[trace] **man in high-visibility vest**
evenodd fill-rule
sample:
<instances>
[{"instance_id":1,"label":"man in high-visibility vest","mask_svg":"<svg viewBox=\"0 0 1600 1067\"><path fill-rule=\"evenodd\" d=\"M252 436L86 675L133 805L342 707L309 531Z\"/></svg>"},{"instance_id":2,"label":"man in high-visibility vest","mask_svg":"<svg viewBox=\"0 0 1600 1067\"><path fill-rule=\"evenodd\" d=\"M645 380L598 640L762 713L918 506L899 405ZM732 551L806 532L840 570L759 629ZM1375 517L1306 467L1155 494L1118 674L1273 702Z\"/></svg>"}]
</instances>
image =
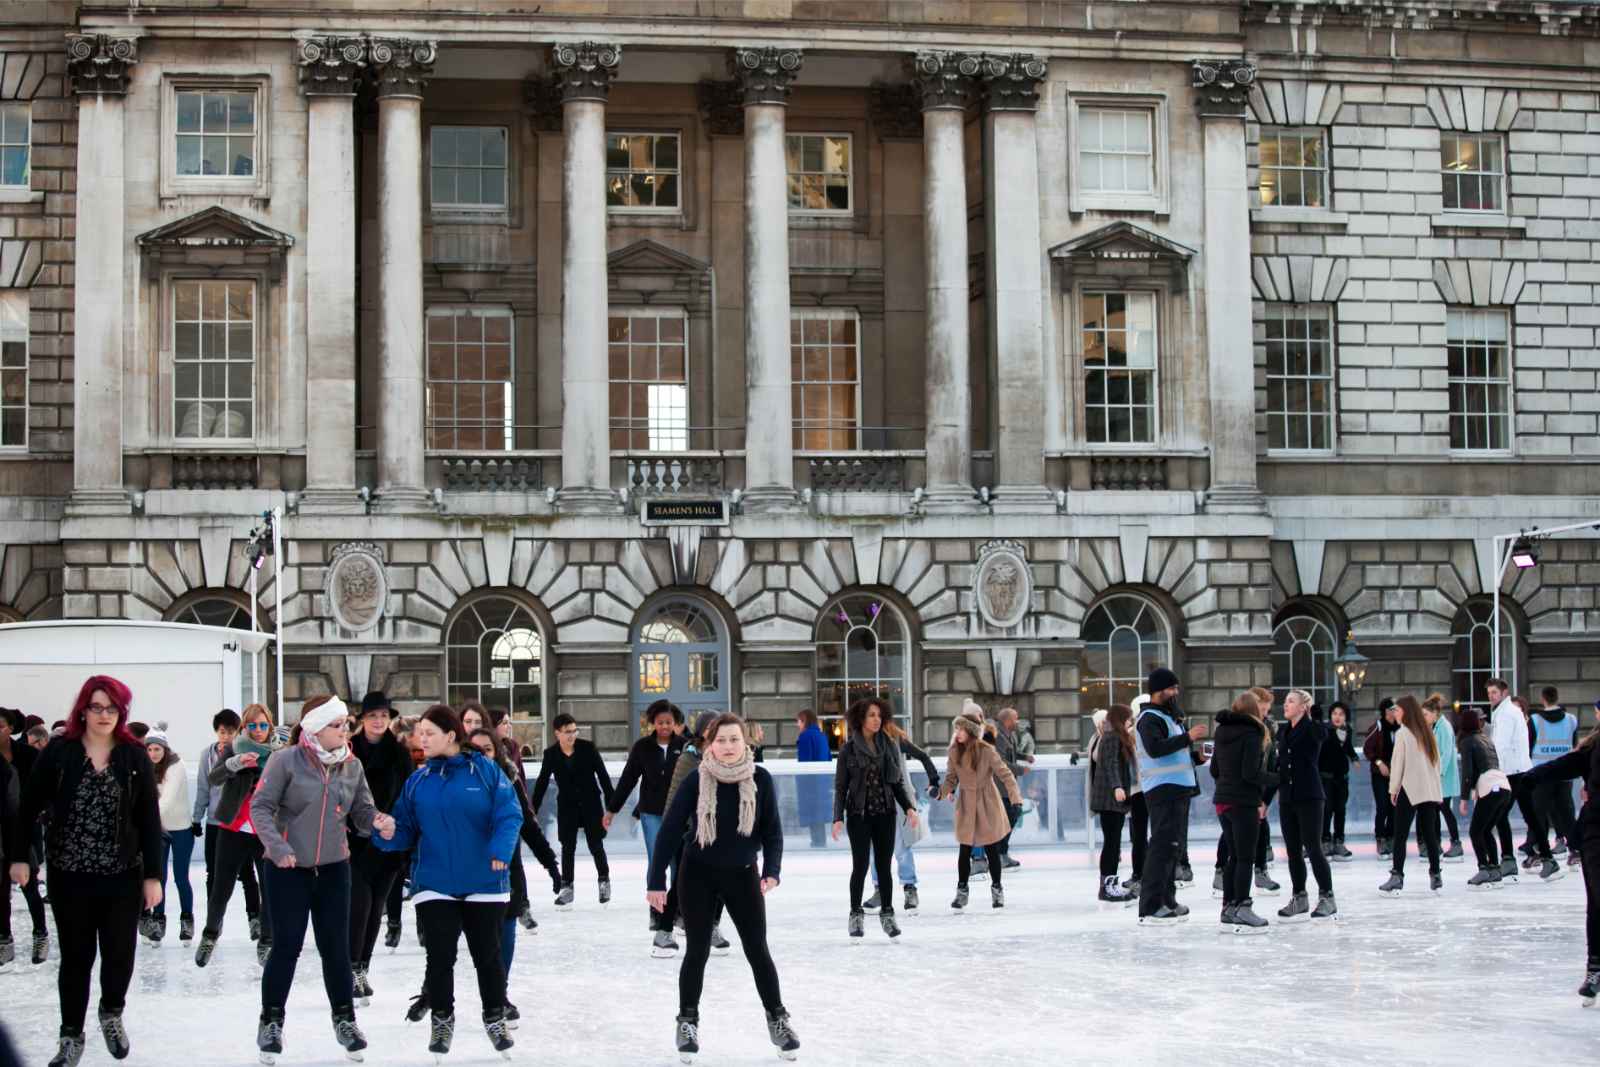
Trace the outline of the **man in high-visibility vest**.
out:
<instances>
[{"instance_id":1,"label":"man in high-visibility vest","mask_svg":"<svg viewBox=\"0 0 1600 1067\"><path fill-rule=\"evenodd\" d=\"M1199 793L1191 744L1206 737L1207 727L1201 724L1186 728L1179 703L1180 681L1173 671L1163 666L1151 672L1146 686L1151 699L1139 712L1135 731L1140 783L1149 813L1149 841L1140 887L1139 920L1141 925L1161 925L1185 921L1189 910L1176 901L1175 875L1187 829L1190 799Z\"/></svg>"}]
</instances>

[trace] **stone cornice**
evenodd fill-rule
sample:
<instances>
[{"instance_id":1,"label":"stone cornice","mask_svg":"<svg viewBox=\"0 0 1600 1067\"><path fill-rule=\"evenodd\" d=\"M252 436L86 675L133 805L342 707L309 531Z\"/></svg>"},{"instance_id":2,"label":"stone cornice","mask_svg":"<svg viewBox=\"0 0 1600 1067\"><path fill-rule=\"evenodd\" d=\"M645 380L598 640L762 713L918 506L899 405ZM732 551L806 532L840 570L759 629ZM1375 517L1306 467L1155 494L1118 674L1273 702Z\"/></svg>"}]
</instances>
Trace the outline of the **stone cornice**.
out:
<instances>
[{"instance_id":1,"label":"stone cornice","mask_svg":"<svg viewBox=\"0 0 1600 1067\"><path fill-rule=\"evenodd\" d=\"M565 43L554 45L551 50L552 62L563 101L585 100L605 102L620 62L621 46L610 43L585 41L578 43Z\"/></svg>"},{"instance_id":2,"label":"stone cornice","mask_svg":"<svg viewBox=\"0 0 1600 1067\"><path fill-rule=\"evenodd\" d=\"M1026 53L984 54L980 74L983 86L985 110L990 111L1036 111L1038 103L1038 87L1048 74L1048 63L1041 56Z\"/></svg>"},{"instance_id":3,"label":"stone cornice","mask_svg":"<svg viewBox=\"0 0 1600 1067\"><path fill-rule=\"evenodd\" d=\"M354 96L367 63L368 43L366 39L358 37L315 36L297 39L295 51L301 92L307 96Z\"/></svg>"},{"instance_id":4,"label":"stone cornice","mask_svg":"<svg viewBox=\"0 0 1600 1067\"><path fill-rule=\"evenodd\" d=\"M738 84L745 105L758 104L786 105L792 83L803 65L804 54L800 49L766 47L762 48L735 48L729 56L729 73Z\"/></svg>"},{"instance_id":5,"label":"stone cornice","mask_svg":"<svg viewBox=\"0 0 1600 1067\"><path fill-rule=\"evenodd\" d=\"M984 66L984 56L974 53L927 51L918 53L911 59L912 84L919 96L921 110L964 110L971 98Z\"/></svg>"},{"instance_id":6,"label":"stone cornice","mask_svg":"<svg viewBox=\"0 0 1600 1067\"><path fill-rule=\"evenodd\" d=\"M1581 0L1243 0L1242 19L1248 23L1268 23L1358 25L1370 30L1428 30L1447 27L1451 29L1498 33L1508 26L1537 24L1541 35L1565 37L1581 26L1591 33L1600 32L1600 6Z\"/></svg>"},{"instance_id":7,"label":"stone cornice","mask_svg":"<svg viewBox=\"0 0 1600 1067\"><path fill-rule=\"evenodd\" d=\"M1197 91L1197 109L1202 117L1224 117L1241 119L1245 118L1250 86L1256 81L1257 69L1252 62L1236 58L1196 59L1192 61L1193 86Z\"/></svg>"},{"instance_id":8,"label":"stone cornice","mask_svg":"<svg viewBox=\"0 0 1600 1067\"><path fill-rule=\"evenodd\" d=\"M68 72L74 92L81 95L123 95L127 91L129 68L137 62L137 38L103 34L68 34L67 39Z\"/></svg>"},{"instance_id":9,"label":"stone cornice","mask_svg":"<svg viewBox=\"0 0 1600 1067\"><path fill-rule=\"evenodd\" d=\"M367 58L380 97L422 97L438 54L437 41L428 39L373 37L367 39Z\"/></svg>"}]
</instances>

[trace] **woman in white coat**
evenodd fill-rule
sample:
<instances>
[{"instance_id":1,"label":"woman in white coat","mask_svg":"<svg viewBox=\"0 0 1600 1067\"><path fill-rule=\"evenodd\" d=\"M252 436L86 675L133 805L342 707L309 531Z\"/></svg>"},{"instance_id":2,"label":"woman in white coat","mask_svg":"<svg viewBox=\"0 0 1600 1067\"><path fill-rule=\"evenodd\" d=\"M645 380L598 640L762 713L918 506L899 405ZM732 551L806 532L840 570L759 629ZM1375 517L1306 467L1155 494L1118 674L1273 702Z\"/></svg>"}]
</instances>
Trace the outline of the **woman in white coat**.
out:
<instances>
[{"instance_id":1,"label":"woman in white coat","mask_svg":"<svg viewBox=\"0 0 1600 1067\"><path fill-rule=\"evenodd\" d=\"M190 881L190 868L195 840L192 818L191 793L187 769L167 738L163 725L145 736L146 749L155 770L162 835L162 902L141 917L140 932L151 945L158 945L163 939L167 929L165 888L169 869L177 890L180 909L180 941L186 944L194 938L193 892Z\"/></svg>"}]
</instances>

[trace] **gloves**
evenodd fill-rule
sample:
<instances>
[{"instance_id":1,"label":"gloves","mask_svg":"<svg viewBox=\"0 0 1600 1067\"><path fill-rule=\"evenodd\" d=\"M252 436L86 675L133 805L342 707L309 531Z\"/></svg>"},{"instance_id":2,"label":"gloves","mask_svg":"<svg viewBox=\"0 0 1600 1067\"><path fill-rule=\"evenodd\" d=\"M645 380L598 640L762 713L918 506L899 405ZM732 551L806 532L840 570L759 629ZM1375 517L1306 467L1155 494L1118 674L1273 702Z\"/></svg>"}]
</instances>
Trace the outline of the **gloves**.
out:
<instances>
[{"instance_id":1,"label":"gloves","mask_svg":"<svg viewBox=\"0 0 1600 1067\"><path fill-rule=\"evenodd\" d=\"M197 821L191 823L190 830L193 837L200 838L203 836L203 829L201 824Z\"/></svg>"}]
</instances>

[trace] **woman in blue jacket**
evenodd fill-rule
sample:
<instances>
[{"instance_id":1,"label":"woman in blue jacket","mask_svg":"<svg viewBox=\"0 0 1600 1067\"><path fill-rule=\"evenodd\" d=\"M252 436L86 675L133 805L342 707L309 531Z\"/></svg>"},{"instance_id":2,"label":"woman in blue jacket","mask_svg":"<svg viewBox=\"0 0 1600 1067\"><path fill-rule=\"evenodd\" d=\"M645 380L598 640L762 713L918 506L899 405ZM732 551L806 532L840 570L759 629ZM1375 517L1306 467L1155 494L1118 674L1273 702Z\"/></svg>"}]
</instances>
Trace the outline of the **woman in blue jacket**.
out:
<instances>
[{"instance_id":1,"label":"woman in blue jacket","mask_svg":"<svg viewBox=\"0 0 1600 1067\"><path fill-rule=\"evenodd\" d=\"M809 828L812 848L826 848L827 833L832 821L831 781L820 775L801 775L797 782L798 821ZM827 738L820 726L816 711L806 708L796 717L799 730L796 742L796 762L831 762L832 756Z\"/></svg>"},{"instance_id":2,"label":"woman in blue jacket","mask_svg":"<svg viewBox=\"0 0 1600 1067\"><path fill-rule=\"evenodd\" d=\"M464 932L477 976L485 1027L494 1048L507 1058L513 1043L505 1020L506 980L502 957L502 925L510 895L509 867L523 818L514 787L494 762L464 744L465 730L449 706L435 705L416 724L414 735L428 761L409 777L391 815L374 819L375 846L386 851L414 850L413 899L426 947L425 987L433 1015L429 1050L441 1059L450 1049L454 1028L454 970L458 942Z\"/></svg>"}]
</instances>

